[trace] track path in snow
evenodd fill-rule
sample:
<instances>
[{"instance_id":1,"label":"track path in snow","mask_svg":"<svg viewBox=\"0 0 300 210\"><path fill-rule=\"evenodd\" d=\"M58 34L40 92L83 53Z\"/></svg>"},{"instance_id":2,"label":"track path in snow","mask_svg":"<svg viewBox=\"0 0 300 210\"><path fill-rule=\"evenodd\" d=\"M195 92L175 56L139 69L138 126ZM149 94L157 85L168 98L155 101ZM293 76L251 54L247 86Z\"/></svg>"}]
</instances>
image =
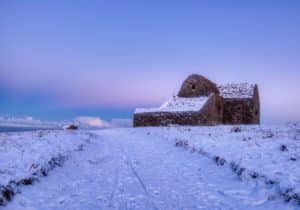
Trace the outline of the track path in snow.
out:
<instances>
[{"instance_id":1,"label":"track path in snow","mask_svg":"<svg viewBox=\"0 0 300 210\"><path fill-rule=\"evenodd\" d=\"M212 161L201 156L187 152L158 137L153 136L144 130L138 129L113 129L94 132L98 137L81 151L73 153L63 166L52 171L48 177L42 178L40 182L28 187L23 187L20 194L16 195L13 201L4 208L12 210L26 209L35 210L66 209L70 210L85 209L160 209L164 210L181 209L296 209L293 205L287 204L278 199L268 201L268 191L253 184L240 181L238 177L225 167L216 166Z\"/></svg>"}]
</instances>

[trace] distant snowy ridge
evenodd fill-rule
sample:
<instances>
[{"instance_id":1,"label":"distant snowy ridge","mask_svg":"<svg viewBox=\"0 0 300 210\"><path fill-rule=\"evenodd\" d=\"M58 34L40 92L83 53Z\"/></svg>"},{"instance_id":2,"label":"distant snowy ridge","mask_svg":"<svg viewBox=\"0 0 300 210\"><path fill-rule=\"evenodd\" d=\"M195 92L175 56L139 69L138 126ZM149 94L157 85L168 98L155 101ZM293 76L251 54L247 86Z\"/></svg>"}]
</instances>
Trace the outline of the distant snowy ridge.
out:
<instances>
[{"instance_id":1,"label":"distant snowy ridge","mask_svg":"<svg viewBox=\"0 0 300 210\"><path fill-rule=\"evenodd\" d=\"M58 128L60 127L58 123L54 122L42 121L29 116L29 117L20 118L10 117L0 117L0 126L5 127L22 127L27 128L25 127L40 128L50 128L48 129Z\"/></svg>"},{"instance_id":2,"label":"distant snowy ridge","mask_svg":"<svg viewBox=\"0 0 300 210\"><path fill-rule=\"evenodd\" d=\"M19 128L21 131L23 127L24 131L26 128L37 129L59 129L57 130L63 129L63 127L73 124L77 125L80 129L92 129L107 128L111 127L110 123L107 121L103 120L99 117L89 116L78 116L72 120L56 121L44 121L30 117L17 118L13 117L0 117L0 130L1 132L1 126L5 132L5 127L6 128Z\"/></svg>"}]
</instances>

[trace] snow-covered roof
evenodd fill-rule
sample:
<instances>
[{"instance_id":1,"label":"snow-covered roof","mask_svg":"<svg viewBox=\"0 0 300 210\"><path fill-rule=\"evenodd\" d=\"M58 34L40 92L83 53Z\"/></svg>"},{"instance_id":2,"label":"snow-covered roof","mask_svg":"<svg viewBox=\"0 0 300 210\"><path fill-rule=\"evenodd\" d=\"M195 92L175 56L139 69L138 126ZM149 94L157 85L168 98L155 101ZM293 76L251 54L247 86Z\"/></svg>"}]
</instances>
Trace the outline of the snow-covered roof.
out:
<instances>
[{"instance_id":1,"label":"snow-covered roof","mask_svg":"<svg viewBox=\"0 0 300 210\"><path fill-rule=\"evenodd\" d=\"M252 98L254 93L254 89L255 85L254 84L244 83L235 83L231 84L219 85L218 88L220 92L220 96L224 97L225 98Z\"/></svg>"},{"instance_id":2,"label":"snow-covered roof","mask_svg":"<svg viewBox=\"0 0 300 210\"><path fill-rule=\"evenodd\" d=\"M189 98L174 96L172 98L163 104L159 107L155 108L137 108L135 111L135 113L140 113L159 112L176 112L195 111L199 111L207 101L209 97L210 96L206 96Z\"/></svg>"}]
</instances>

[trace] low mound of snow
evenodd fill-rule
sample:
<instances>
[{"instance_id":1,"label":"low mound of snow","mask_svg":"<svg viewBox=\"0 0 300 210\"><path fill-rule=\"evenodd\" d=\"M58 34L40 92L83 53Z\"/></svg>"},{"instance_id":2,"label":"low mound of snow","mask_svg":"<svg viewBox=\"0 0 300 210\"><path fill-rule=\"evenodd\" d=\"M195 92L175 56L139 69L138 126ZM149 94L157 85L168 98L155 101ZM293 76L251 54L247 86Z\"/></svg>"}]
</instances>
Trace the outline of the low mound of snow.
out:
<instances>
[{"instance_id":1,"label":"low mound of snow","mask_svg":"<svg viewBox=\"0 0 300 210\"><path fill-rule=\"evenodd\" d=\"M222 163L227 162L230 167L240 176L244 178L257 179L261 176L265 182L276 184L281 194L289 199L293 199L300 203L300 177L300 169L299 165L300 161L300 124L295 123L286 125L268 126L238 126L190 127L169 127L148 129L147 131L164 138L172 142L176 145L184 146L192 151L196 152L212 159L218 163L222 159ZM287 191L291 196L286 196Z\"/></svg>"},{"instance_id":2,"label":"low mound of snow","mask_svg":"<svg viewBox=\"0 0 300 210\"><path fill-rule=\"evenodd\" d=\"M91 136L87 133L81 132L51 131L37 131L33 132L7 133L0 133L0 152L1 156L0 161L0 186L4 186L13 180L17 181L30 176L35 170L37 165L42 166L48 163L48 162L52 157L61 156L66 156L70 152L76 150L84 145Z\"/></svg>"}]
</instances>

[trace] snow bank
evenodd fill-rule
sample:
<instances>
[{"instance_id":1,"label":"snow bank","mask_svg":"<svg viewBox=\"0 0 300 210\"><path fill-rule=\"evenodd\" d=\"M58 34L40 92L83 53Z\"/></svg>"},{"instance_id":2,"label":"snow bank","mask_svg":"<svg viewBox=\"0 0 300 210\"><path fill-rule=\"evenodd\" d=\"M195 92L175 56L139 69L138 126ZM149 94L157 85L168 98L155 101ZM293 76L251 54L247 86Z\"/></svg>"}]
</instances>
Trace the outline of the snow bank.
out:
<instances>
[{"instance_id":1,"label":"snow bank","mask_svg":"<svg viewBox=\"0 0 300 210\"><path fill-rule=\"evenodd\" d=\"M11 180L18 180L31 174L33 164L38 164L42 165L53 157L59 154L64 155L70 151L77 149L79 145L86 143L85 140L89 138L88 134L79 132L55 131L40 131L38 132L8 133L4 133L0 134L0 152L1 156L0 163L0 185L5 185Z\"/></svg>"},{"instance_id":2,"label":"snow bank","mask_svg":"<svg viewBox=\"0 0 300 210\"><path fill-rule=\"evenodd\" d=\"M204 96L202 97L185 98L183 97L173 96L172 98L159 107L157 108L139 108L135 110L135 113L139 113L156 112L175 112L194 111L199 111L207 101L209 97Z\"/></svg>"},{"instance_id":3,"label":"snow bank","mask_svg":"<svg viewBox=\"0 0 300 210\"><path fill-rule=\"evenodd\" d=\"M241 180L253 183L263 190L270 192L270 200L274 193L288 201L294 201L300 205L300 123L290 123L285 125L275 126L213 126L209 127L199 126L192 127L182 126L109 129L97 131L97 135L102 135L102 138L112 138L111 142L117 141L130 148L138 142L146 142L157 141L151 148L147 148L149 152L142 151L140 157L144 160L144 154L158 151L161 143L166 140L171 144L164 144L164 149L172 145L185 148L189 152L211 159L218 165L230 168ZM12 188L18 184L27 185L40 176L44 176L55 167L61 165L72 154L77 155L76 151L81 151L94 135L81 131L40 131L38 132L8 133L0 133L0 206L1 204L1 191L7 198L11 196L10 192L16 193L18 188ZM122 147L112 144L104 148L105 152L109 148L115 150L119 153ZM167 154L173 157L175 163L178 159L178 154L172 152ZM135 149L141 151L141 146ZM109 160L112 154L108 154ZM164 160L160 156L159 161ZM190 156L197 159L197 156ZM146 147L151 147L148 143ZM206 170L207 166L202 168ZM127 145L131 141L131 145Z\"/></svg>"},{"instance_id":4,"label":"snow bank","mask_svg":"<svg viewBox=\"0 0 300 210\"><path fill-rule=\"evenodd\" d=\"M243 179L251 180L260 178L267 184L271 183L277 186L281 195L287 200L296 200L300 205L300 169L299 165L300 161L300 127L297 123L292 126L237 126L195 127L180 127L152 128L151 132L172 142L177 146L182 146L189 149L192 152L197 152L205 156L214 160L217 164L222 165L226 164Z\"/></svg>"},{"instance_id":5,"label":"snow bank","mask_svg":"<svg viewBox=\"0 0 300 210\"><path fill-rule=\"evenodd\" d=\"M47 131L43 131L14 133L0 133L0 189L4 198L0 196L0 206L5 204L5 198L8 202L14 194L17 193L19 185L26 185L30 184L40 176L46 176L48 172L57 166L60 166L64 160L68 158L68 156L71 152L81 150L89 141L92 135L85 132L55 131Z\"/></svg>"}]
</instances>

